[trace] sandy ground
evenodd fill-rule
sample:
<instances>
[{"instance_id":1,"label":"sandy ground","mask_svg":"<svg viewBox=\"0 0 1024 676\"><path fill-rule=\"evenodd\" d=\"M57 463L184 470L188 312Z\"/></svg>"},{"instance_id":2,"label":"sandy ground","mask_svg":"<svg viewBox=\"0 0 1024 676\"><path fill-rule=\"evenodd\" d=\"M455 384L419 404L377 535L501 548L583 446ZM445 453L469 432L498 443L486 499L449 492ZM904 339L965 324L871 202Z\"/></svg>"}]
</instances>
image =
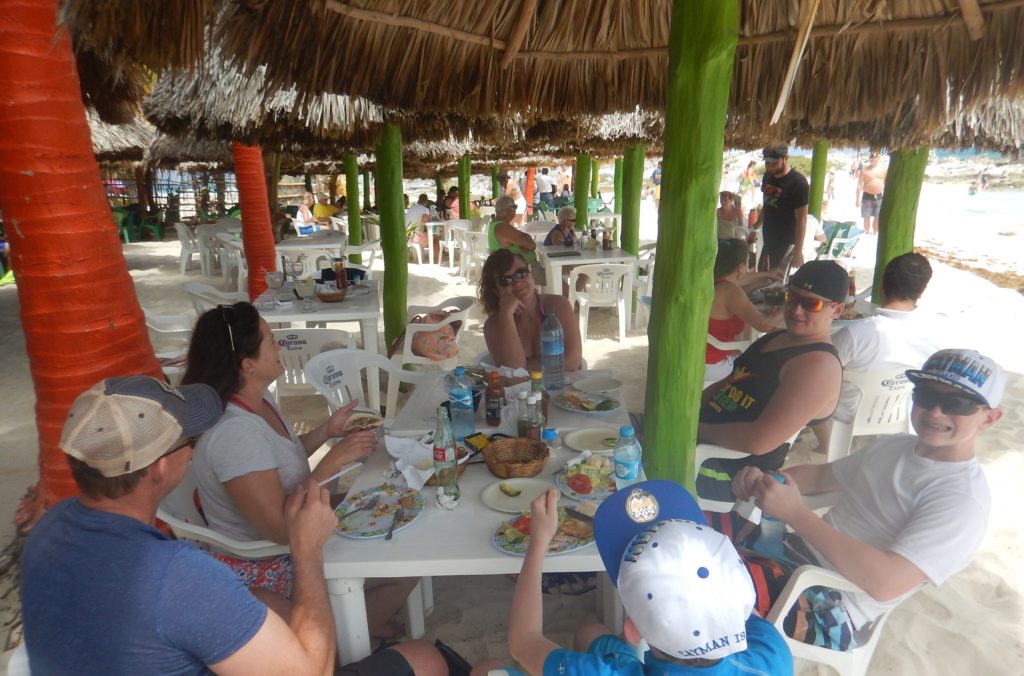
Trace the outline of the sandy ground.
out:
<instances>
[{"instance_id":1,"label":"sandy ground","mask_svg":"<svg viewBox=\"0 0 1024 676\"><path fill-rule=\"evenodd\" d=\"M1006 415L997 427L980 440L979 453L992 488L994 502L988 536L970 567L939 588L927 588L894 611L872 663L872 674L1024 674L1024 586L1017 579L1022 566L1021 529L1016 518L1017 494L1024 475L1024 459L1015 447L1024 429L1024 362L1018 354L1015 329L1024 313L1024 299L1015 291L1000 288L972 274L936 262L934 282L922 302L923 309L948 316L951 340L989 353L1012 371L1005 405ZM0 364L0 382L4 384L0 424L5 460L0 476L0 540L4 545L14 536L10 518L21 495L37 476L33 390L19 321L16 289L0 287L0 345L6 357ZM473 661L488 657L507 657L506 630L513 583L502 575L434 579L436 607L428 619L428 639L440 638ZM177 242L126 244L125 251L142 306L160 312L192 313L180 284L187 280L207 281L221 288L220 277L203 280L198 270L181 277L177 269ZM624 396L631 410L643 410L648 340L644 331L630 330L624 343L617 342L614 310L594 310L584 353L592 368L612 368L625 382ZM595 591L577 597L545 596L545 618L547 634L566 646L577 624L597 620ZM425 304L458 295L475 295L475 289L444 268L410 265L410 303ZM479 309L474 310L459 351L467 362L484 349ZM287 411L303 425L315 424L320 406L306 398L287 399ZM869 280L874 258L874 240L865 241L853 263L860 280ZM653 203L644 201L641 240L654 240L656 229ZM790 462L818 461L802 437ZM802 674L829 673L827 669L802 664Z\"/></svg>"}]
</instances>

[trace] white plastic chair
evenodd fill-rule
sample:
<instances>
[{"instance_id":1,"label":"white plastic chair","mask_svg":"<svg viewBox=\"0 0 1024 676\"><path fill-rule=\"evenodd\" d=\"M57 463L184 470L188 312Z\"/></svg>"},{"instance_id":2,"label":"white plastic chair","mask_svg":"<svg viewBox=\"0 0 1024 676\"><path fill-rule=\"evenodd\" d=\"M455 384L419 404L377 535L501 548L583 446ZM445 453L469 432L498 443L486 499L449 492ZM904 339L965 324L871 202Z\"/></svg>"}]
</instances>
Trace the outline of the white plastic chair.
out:
<instances>
[{"instance_id":1,"label":"white plastic chair","mask_svg":"<svg viewBox=\"0 0 1024 676\"><path fill-rule=\"evenodd\" d=\"M481 206L478 208L479 214L483 219L485 223L490 221L492 217L496 214L496 209L492 206Z\"/></svg>"},{"instance_id":2,"label":"white plastic chair","mask_svg":"<svg viewBox=\"0 0 1024 676\"><path fill-rule=\"evenodd\" d=\"M435 306L410 306L407 310L407 321L401 351L393 356L393 361L401 368L408 364L413 364L429 366L431 370L451 370L460 363L457 355L440 362L414 353L412 348L416 334L423 332L430 333L447 326L455 325L455 341L457 345L467 325L469 311L477 300L471 296L462 296L447 299ZM451 311L448 317L437 323L413 323L413 319L420 315L424 315L443 310ZM396 379L389 379L387 395L387 406L389 411L397 404L398 390Z\"/></svg>"},{"instance_id":3,"label":"white plastic chair","mask_svg":"<svg viewBox=\"0 0 1024 676\"><path fill-rule=\"evenodd\" d=\"M248 276L247 264L241 239L229 233L217 233L216 238L223 244L221 265L223 278L226 285L233 269L237 271L236 289L240 292L244 289Z\"/></svg>"},{"instance_id":4,"label":"white plastic chair","mask_svg":"<svg viewBox=\"0 0 1024 676\"><path fill-rule=\"evenodd\" d=\"M345 233L347 233L347 220L336 216L331 216L330 219L332 229Z\"/></svg>"},{"instance_id":5,"label":"white plastic chair","mask_svg":"<svg viewBox=\"0 0 1024 676\"><path fill-rule=\"evenodd\" d=\"M857 388L862 393L851 423L832 419L827 456L828 462L842 458L850 453L853 437L859 436L907 433L911 431L910 419L911 397L913 385L906 376L905 371L908 367L903 365L883 364L865 373L844 371L843 381Z\"/></svg>"},{"instance_id":6,"label":"white plastic chair","mask_svg":"<svg viewBox=\"0 0 1024 676\"><path fill-rule=\"evenodd\" d=\"M346 255L350 256L355 254L362 255L369 254L368 260L363 260L362 264L368 268L372 267L374 261L377 253L381 251L381 247L379 238L364 240L364 242L358 245L347 243L345 250Z\"/></svg>"},{"instance_id":7,"label":"white plastic chair","mask_svg":"<svg viewBox=\"0 0 1024 676\"><path fill-rule=\"evenodd\" d=\"M569 279L569 301L572 306L579 302L579 319L581 336L586 342L590 307L616 307L618 312L619 342L624 342L626 327L626 302L623 286L626 275L633 275L633 266L629 264L592 264L573 267ZM586 275L588 279L586 291L576 291L577 279L582 275Z\"/></svg>"},{"instance_id":8,"label":"white plastic chair","mask_svg":"<svg viewBox=\"0 0 1024 676\"><path fill-rule=\"evenodd\" d=\"M461 249L463 239L461 234L471 230L471 221L463 219L455 219L447 222L443 229L443 238L440 243L440 248L442 252L448 252L449 270L455 269L455 252Z\"/></svg>"},{"instance_id":9,"label":"white plastic chair","mask_svg":"<svg viewBox=\"0 0 1024 676\"><path fill-rule=\"evenodd\" d=\"M463 232L462 246L461 244L463 254L460 258L460 272L469 283L471 280L474 267L479 267L481 271L484 263L490 254L488 246L488 232L470 232Z\"/></svg>"},{"instance_id":10,"label":"white plastic chair","mask_svg":"<svg viewBox=\"0 0 1024 676\"><path fill-rule=\"evenodd\" d=\"M181 482L161 503L157 512L157 517L169 525L176 537L198 543L202 549L208 549L207 545L213 545L220 551L240 558L251 559L265 558L289 552L289 546L265 540L259 540L247 542L239 541L216 532L209 527L197 508L195 498L196 484L192 467L190 467Z\"/></svg>"},{"instance_id":11,"label":"white plastic chair","mask_svg":"<svg viewBox=\"0 0 1024 676\"><path fill-rule=\"evenodd\" d=\"M434 373L420 373L404 370L384 355L356 349L332 350L318 354L308 361L304 369L306 381L325 397L331 410L335 410L352 399L359 399L361 408L368 408L368 400L364 386L362 374L365 369L376 368L386 372L389 383L393 379L414 384L420 384L434 378ZM386 419L394 418L397 414L396 407L390 406L382 413Z\"/></svg>"},{"instance_id":12,"label":"white plastic chair","mask_svg":"<svg viewBox=\"0 0 1024 676\"><path fill-rule=\"evenodd\" d=\"M206 311L222 304L230 304L249 299L244 293L234 293L221 291L207 284L192 282L187 282L181 286L188 295L197 316L201 315Z\"/></svg>"},{"instance_id":13,"label":"white plastic chair","mask_svg":"<svg viewBox=\"0 0 1024 676\"><path fill-rule=\"evenodd\" d=\"M214 266L220 262L221 242L215 238L217 233L227 232L231 229L241 229L241 223L238 219L230 218L223 218L213 223L204 223L197 226L195 233L200 253L200 263L203 276L209 276L213 274Z\"/></svg>"},{"instance_id":14,"label":"white plastic chair","mask_svg":"<svg viewBox=\"0 0 1024 676\"><path fill-rule=\"evenodd\" d=\"M179 265L180 274L184 275L191 268L192 257L197 254L201 256L199 245L196 236L184 223L179 222L174 224L181 246ZM200 264L202 268L202 262L200 259Z\"/></svg>"},{"instance_id":15,"label":"white plastic chair","mask_svg":"<svg viewBox=\"0 0 1024 676\"><path fill-rule=\"evenodd\" d=\"M654 249L650 250L641 253L645 258L638 258L638 266L637 275L634 282L634 287L636 291L637 305L637 310L633 315L633 328L642 328L648 324L654 286L655 256ZM643 314L639 311L643 308ZM642 320L640 314L644 315Z\"/></svg>"},{"instance_id":16,"label":"white plastic chair","mask_svg":"<svg viewBox=\"0 0 1024 676\"><path fill-rule=\"evenodd\" d=\"M785 640L794 658L807 660L830 666L841 676L860 676L866 673L881 635L882 629L888 617L888 613L857 631L856 636L859 646L846 651L838 651L801 642L786 635L782 626L790 608L799 600L802 593L810 587L821 586L845 592L864 592L859 587L837 572L811 565L804 565L796 569L765 618L773 624Z\"/></svg>"},{"instance_id":17,"label":"white plastic chair","mask_svg":"<svg viewBox=\"0 0 1024 676\"><path fill-rule=\"evenodd\" d=\"M282 348L278 355L285 371L276 381L276 397L315 394L313 387L307 383L303 369L312 357L328 350L353 347L352 336L348 332L336 329L318 328L305 328L299 329L284 328L273 330L274 338Z\"/></svg>"},{"instance_id":18,"label":"white plastic chair","mask_svg":"<svg viewBox=\"0 0 1024 676\"><path fill-rule=\"evenodd\" d=\"M694 473L693 477L695 482L702 466L706 461L714 459L725 460L740 460L750 457L749 453L734 450L712 444L697 443L695 450L695 456L693 469ZM722 501L704 498L695 493L694 497L702 510L716 512L730 512L736 504L736 500ZM755 509L755 515L747 518L755 523L760 520L760 510ZM786 442L792 444L803 428L801 426Z\"/></svg>"},{"instance_id":19,"label":"white plastic chair","mask_svg":"<svg viewBox=\"0 0 1024 676\"><path fill-rule=\"evenodd\" d=\"M725 352L734 352L732 351L743 352L751 345L753 341L749 340L721 341L708 333L706 340L707 345ZM712 380L704 380L702 389L704 389L718 380L717 378Z\"/></svg>"}]
</instances>

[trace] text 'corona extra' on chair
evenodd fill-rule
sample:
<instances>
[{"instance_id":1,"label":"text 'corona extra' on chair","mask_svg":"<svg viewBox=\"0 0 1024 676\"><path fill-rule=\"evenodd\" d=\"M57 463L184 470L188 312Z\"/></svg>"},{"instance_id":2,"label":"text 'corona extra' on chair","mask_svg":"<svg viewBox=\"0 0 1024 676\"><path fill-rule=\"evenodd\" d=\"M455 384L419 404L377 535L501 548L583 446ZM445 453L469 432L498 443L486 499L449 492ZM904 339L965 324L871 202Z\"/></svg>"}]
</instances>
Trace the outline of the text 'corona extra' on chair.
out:
<instances>
[{"instance_id":1,"label":"text 'corona extra' on chair","mask_svg":"<svg viewBox=\"0 0 1024 676\"><path fill-rule=\"evenodd\" d=\"M273 330L274 340L281 346L279 357L285 372L276 380L276 397L315 394L315 390L306 380L304 371L305 365L315 356L327 350L352 348L352 337L348 332L336 329L318 328L283 328Z\"/></svg>"},{"instance_id":2,"label":"text 'corona extra' on chair","mask_svg":"<svg viewBox=\"0 0 1024 676\"><path fill-rule=\"evenodd\" d=\"M827 457L828 462L842 458L850 453L853 437L860 436L907 433L911 431L910 421L911 395L914 385L906 376L907 365L881 364L864 374L844 370L843 389L853 385L861 394L851 422L844 422L832 418Z\"/></svg>"},{"instance_id":3,"label":"text 'corona extra' on chair","mask_svg":"<svg viewBox=\"0 0 1024 676\"><path fill-rule=\"evenodd\" d=\"M579 315L580 333L584 343L587 339L587 331L590 307L617 307L620 343L625 337L627 315L624 282L626 275L633 275L633 264L594 264L576 266L571 271L569 281L569 301L571 306L579 302ZM577 279L584 274L587 278L586 291L577 291Z\"/></svg>"},{"instance_id":4,"label":"text 'corona extra' on chair","mask_svg":"<svg viewBox=\"0 0 1024 676\"><path fill-rule=\"evenodd\" d=\"M327 399L329 406L333 411L352 399L359 399L361 408L369 408L363 381L363 372L369 369L378 369L385 372L390 383L391 379L414 384L419 384L433 379L436 374L405 371L384 355L356 349L329 350L315 356L304 366L306 381ZM397 411L390 407L381 413L387 419L392 419L397 415Z\"/></svg>"}]
</instances>

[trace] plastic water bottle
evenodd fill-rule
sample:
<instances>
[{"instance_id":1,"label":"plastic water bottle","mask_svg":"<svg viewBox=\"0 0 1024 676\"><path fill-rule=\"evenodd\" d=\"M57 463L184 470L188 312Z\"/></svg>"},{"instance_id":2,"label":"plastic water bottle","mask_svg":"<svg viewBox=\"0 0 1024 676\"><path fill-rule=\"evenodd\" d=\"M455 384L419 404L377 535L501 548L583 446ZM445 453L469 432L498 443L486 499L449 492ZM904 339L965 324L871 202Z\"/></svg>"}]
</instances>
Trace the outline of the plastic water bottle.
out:
<instances>
[{"instance_id":1,"label":"plastic water bottle","mask_svg":"<svg viewBox=\"0 0 1024 676\"><path fill-rule=\"evenodd\" d=\"M472 384L471 380L466 376L465 369L459 365L454 371L454 377L449 392L452 428L455 443L463 442L466 436L472 435L475 431Z\"/></svg>"},{"instance_id":2,"label":"plastic water bottle","mask_svg":"<svg viewBox=\"0 0 1024 676\"><path fill-rule=\"evenodd\" d=\"M776 560L784 560L784 538L786 530L786 523L766 513L762 513L762 519L760 525L760 535L752 548L766 557ZM771 473L770 476L780 483L785 483L785 477L777 473Z\"/></svg>"},{"instance_id":3,"label":"plastic water bottle","mask_svg":"<svg viewBox=\"0 0 1024 676\"><path fill-rule=\"evenodd\" d=\"M562 390L565 384L564 367L564 334L560 323L554 313L550 313L545 316L542 326L541 334L542 350L542 372L544 390Z\"/></svg>"},{"instance_id":4,"label":"plastic water bottle","mask_svg":"<svg viewBox=\"0 0 1024 676\"><path fill-rule=\"evenodd\" d=\"M557 431L553 428L547 427L543 429L542 436L542 440L549 448L551 454L555 454L559 452L561 448L561 446Z\"/></svg>"},{"instance_id":5,"label":"plastic water bottle","mask_svg":"<svg viewBox=\"0 0 1024 676\"><path fill-rule=\"evenodd\" d=\"M437 425L433 442L433 463L436 480L436 499L438 504L447 509L451 509L457 501L460 495L457 479L457 458L453 436L447 412L443 406L439 406L437 410Z\"/></svg>"},{"instance_id":6,"label":"plastic water bottle","mask_svg":"<svg viewBox=\"0 0 1024 676\"><path fill-rule=\"evenodd\" d=\"M641 460L642 454L640 444L635 438L634 427L626 425L620 428L619 436L613 451L614 475L617 490L621 490L640 481Z\"/></svg>"}]
</instances>

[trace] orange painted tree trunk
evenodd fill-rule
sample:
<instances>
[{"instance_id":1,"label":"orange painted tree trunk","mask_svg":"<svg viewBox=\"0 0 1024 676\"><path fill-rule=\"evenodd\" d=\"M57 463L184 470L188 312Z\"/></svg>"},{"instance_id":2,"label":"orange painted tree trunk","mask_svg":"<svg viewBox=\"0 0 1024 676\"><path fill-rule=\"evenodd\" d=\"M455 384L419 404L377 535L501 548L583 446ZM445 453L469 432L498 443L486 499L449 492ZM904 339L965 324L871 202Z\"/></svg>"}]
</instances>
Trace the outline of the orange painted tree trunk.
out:
<instances>
[{"instance_id":1,"label":"orange painted tree trunk","mask_svg":"<svg viewBox=\"0 0 1024 676\"><path fill-rule=\"evenodd\" d=\"M242 234L243 244L249 269L248 290L250 300L254 300L267 288L264 272L276 270L276 249L271 225L266 182L262 152L258 146L247 146L233 141L232 147L235 163L235 169L243 227Z\"/></svg>"},{"instance_id":2,"label":"orange painted tree trunk","mask_svg":"<svg viewBox=\"0 0 1024 676\"><path fill-rule=\"evenodd\" d=\"M533 207L535 199L534 191L535 185L536 167L529 167L527 170L524 189L524 195L527 205L527 217L531 217L533 213Z\"/></svg>"},{"instance_id":3,"label":"orange painted tree trunk","mask_svg":"<svg viewBox=\"0 0 1024 676\"><path fill-rule=\"evenodd\" d=\"M58 443L67 411L76 396L107 376L141 373L161 376L150 342L94 156L68 32L56 27L57 0L0 0L0 199L18 287L22 321L37 403L40 480L34 499L19 512L19 521L29 520L54 502L77 492Z\"/></svg>"}]
</instances>

